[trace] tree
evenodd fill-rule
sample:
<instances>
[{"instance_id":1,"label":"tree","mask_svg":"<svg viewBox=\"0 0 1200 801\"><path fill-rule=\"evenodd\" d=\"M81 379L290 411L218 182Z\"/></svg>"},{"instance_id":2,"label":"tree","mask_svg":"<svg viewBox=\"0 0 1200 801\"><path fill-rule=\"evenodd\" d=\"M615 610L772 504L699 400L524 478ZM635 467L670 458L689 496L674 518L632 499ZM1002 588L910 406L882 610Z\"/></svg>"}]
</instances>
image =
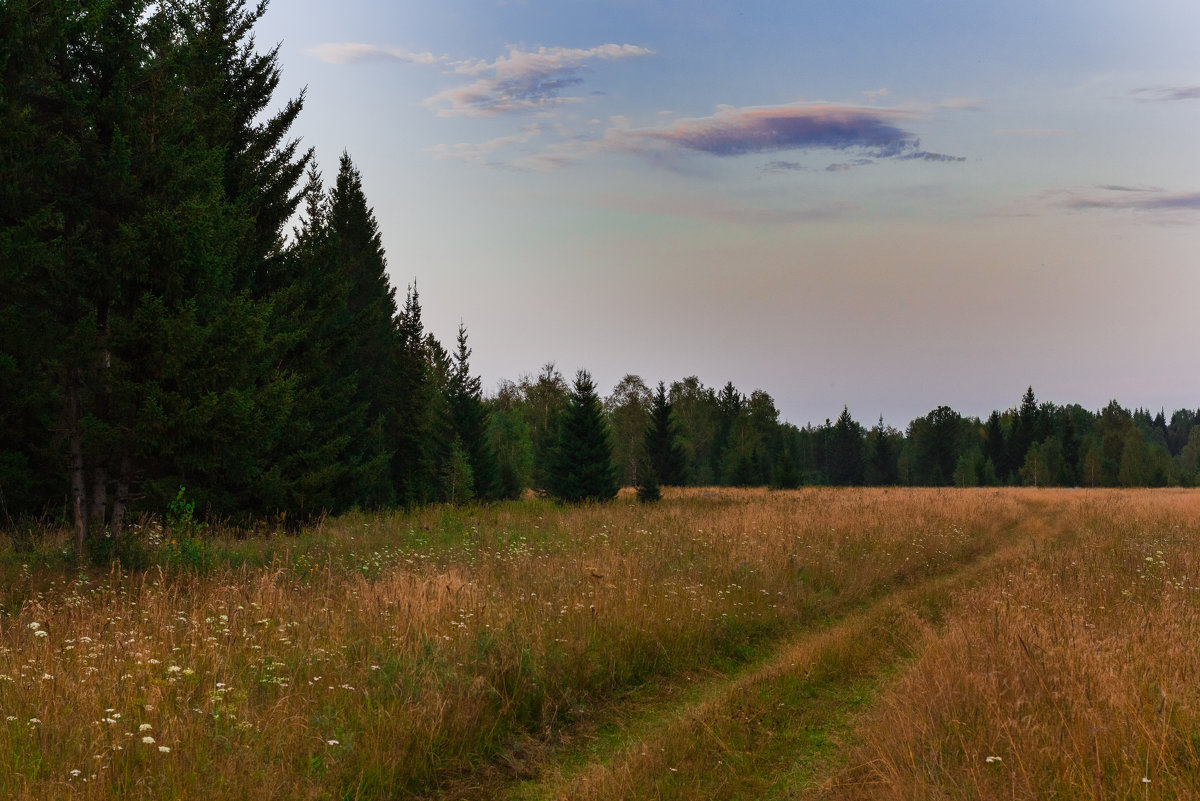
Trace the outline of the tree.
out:
<instances>
[{"instance_id":1,"label":"tree","mask_svg":"<svg viewBox=\"0 0 1200 801\"><path fill-rule=\"evenodd\" d=\"M876 426L872 428L867 437L867 446L868 456L864 469L864 482L870 486L894 485L899 482L898 469L898 459L902 438L900 432L890 427L886 427L881 416Z\"/></svg>"},{"instance_id":2,"label":"tree","mask_svg":"<svg viewBox=\"0 0 1200 801\"><path fill-rule=\"evenodd\" d=\"M650 414L651 392L643 380L638 376L630 374L622 378L605 401L604 406L613 440L614 462L617 467L619 482L623 485L634 486L639 485L639 468L645 461L644 442Z\"/></svg>"},{"instance_id":3,"label":"tree","mask_svg":"<svg viewBox=\"0 0 1200 801\"><path fill-rule=\"evenodd\" d=\"M698 485L710 485L716 482L712 456L719 424L716 397L712 389L704 386L696 376L690 376L671 385L669 397L678 428L678 440L687 458L689 479Z\"/></svg>"},{"instance_id":4,"label":"tree","mask_svg":"<svg viewBox=\"0 0 1200 801\"><path fill-rule=\"evenodd\" d=\"M275 148L291 121L277 118L267 130L250 119L238 130L234 111L249 102L250 87L231 78L231 61L219 59L216 44L253 55L249 31L257 16L227 5L229 25L204 23L215 2L156 7L140 0L72 3L5 4L0 19L8 55L20 49L22 56L6 62L0 119L15 124L3 143L20 148L19 181L5 193L0 217L0 248L21 251L18 266L4 271L16 292L2 301L38 311L22 327L39 332L37 343L0 345L21 370L41 373L43 391L33 392L35 407L46 397L53 412L38 435L65 463L75 517L77 552L102 527L119 537L129 505L139 494L162 506L186 479L210 510L225 515L251 502L293 403L295 380L279 371L273 304L250 289L247 274L264 270L265 252L246 244L269 229L274 244L299 198L289 193L303 171L287 148ZM229 184L231 146L218 133L239 130L246 147L295 178L278 182L283 196L274 205L251 208ZM259 99L270 96L279 73L270 58L257 62ZM269 209L278 211L279 224L271 227Z\"/></svg>"},{"instance_id":5,"label":"tree","mask_svg":"<svg viewBox=\"0 0 1200 801\"><path fill-rule=\"evenodd\" d=\"M501 396L491 401L487 435L489 443L498 460L498 491L500 497L513 500L519 499L526 488L530 486L534 463L533 451L529 428L519 407L512 401L505 402L502 391ZM515 384L511 392L516 393Z\"/></svg>"},{"instance_id":6,"label":"tree","mask_svg":"<svg viewBox=\"0 0 1200 801\"><path fill-rule=\"evenodd\" d=\"M678 436L671 402L667 394L664 383L660 381L651 402L649 414L649 424L644 433L644 449L648 466L653 472L656 480L667 486L680 486L685 483L687 466L685 453L678 440Z\"/></svg>"},{"instance_id":7,"label":"tree","mask_svg":"<svg viewBox=\"0 0 1200 801\"><path fill-rule=\"evenodd\" d=\"M468 361L472 351L467 345L467 335L465 327L460 323L457 338L457 346L449 382L449 406L451 419L455 434L472 471L474 495L482 500L495 500L501 497L500 470L495 451L488 437L489 422L487 409L483 402L480 378L471 375Z\"/></svg>"},{"instance_id":8,"label":"tree","mask_svg":"<svg viewBox=\"0 0 1200 801\"><path fill-rule=\"evenodd\" d=\"M924 417L914 420L910 426L909 437L912 442L915 477L915 483L944 487L952 481L958 458L961 439L962 417L948 406L939 406Z\"/></svg>"},{"instance_id":9,"label":"tree","mask_svg":"<svg viewBox=\"0 0 1200 801\"><path fill-rule=\"evenodd\" d=\"M862 485L864 478L863 441L862 428L850 415L848 408L844 406L843 411L833 427L828 466L830 483L839 486L851 486Z\"/></svg>"},{"instance_id":10,"label":"tree","mask_svg":"<svg viewBox=\"0 0 1200 801\"><path fill-rule=\"evenodd\" d=\"M388 416L388 445L392 452L391 471L397 501L405 506L428 503L437 496L437 455L433 450L434 394L431 378L431 362L425 338L418 290L413 284L407 291L405 302L397 319L398 340L395 353L396 372L393 377L394 390Z\"/></svg>"},{"instance_id":11,"label":"tree","mask_svg":"<svg viewBox=\"0 0 1200 801\"><path fill-rule=\"evenodd\" d=\"M661 488L655 472L653 468L647 465L642 471L636 494L639 501L643 503L651 503L661 500Z\"/></svg>"},{"instance_id":12,"label":"tree","mask_svg":"<svg viewBox=\"0 0 1200 801\"><path fill-rule=\"evenodd\" d=\"M610 499L617 494L618 485L612 459L612 448L602 406L590 374L585 370L580 370L577 374L560 421L558 439L551 456L547 478L547 488L551 495L566 502L601 501Z\"/></svg>"},{"instance_id":13,"label":"tree","mask_svg":"<svg viewBox=\"0 0 1200 801\"><path fill-rule=\"evenodd\" d=\"M531 479L533 487L544 490L549 488L549 467L554 449L558 440L560 418L568 402L569 386L553 362L547 362L536 379L524 375L518 385L522 396L522 408L529 433L533 460Z\"/></svg>"}]
</instances>

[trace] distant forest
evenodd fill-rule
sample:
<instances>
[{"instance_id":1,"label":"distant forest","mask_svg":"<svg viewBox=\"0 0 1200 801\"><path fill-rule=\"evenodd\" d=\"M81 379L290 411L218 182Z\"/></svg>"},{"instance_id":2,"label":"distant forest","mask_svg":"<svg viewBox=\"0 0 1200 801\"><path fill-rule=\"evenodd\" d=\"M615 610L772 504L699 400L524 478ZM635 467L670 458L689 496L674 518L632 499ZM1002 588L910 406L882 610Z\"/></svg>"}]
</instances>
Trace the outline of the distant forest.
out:
<instances>
[{"instance_id":1,"label":"distant forest","mask_svg":"<svg viewBox=\"0 0 1200 801\"><path fill-rule=\"evenodd\" d=\"M835 422L801 428L782 422L769 394L706 387L693 376L653 390L634 375L622 380L603 403L583 371L570 383L551 365L485 396L470 369L466 329L447 347L425 332L415 284L398 297L390 282L378 225L348 153L328 183L292 132L304 98L274 99L280 76L277 48L258 52L252 30L266 8L236 0L5 0L0 15L0 525L31 519L73 522L79 551L95 536L119 537L131 514L160 513L184 499L215 520L301 520L345 510L518 497L529 488L570 500L611 497L618 484L764 485L838 484L1193 486L1198 480L1200 413L1181 409L1167 418L1111 404L1098 412L1038 403L1030 389L1017 408L974 420L941 406L901 430L857 424L846 409Z\"/></svg>"}]
</instances>

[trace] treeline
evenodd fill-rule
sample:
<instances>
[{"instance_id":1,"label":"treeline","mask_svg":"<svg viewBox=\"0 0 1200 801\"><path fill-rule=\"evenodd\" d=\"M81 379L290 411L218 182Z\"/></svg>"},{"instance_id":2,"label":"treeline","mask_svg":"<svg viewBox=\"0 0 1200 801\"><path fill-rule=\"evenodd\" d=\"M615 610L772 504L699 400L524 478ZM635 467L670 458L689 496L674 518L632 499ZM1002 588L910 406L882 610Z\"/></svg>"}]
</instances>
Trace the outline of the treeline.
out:
<instances>
[{"instance_id":1,"label":"treeline","mask_svg":"<svg viewBox=\"0 0 1200 801\"><path fill-rule=\"evenodd\" d=\"M300 518L347 509L461 500L472 495L499 498L498 474L484 435L486 423L478 379L470 376L465 330L450 353L424 331L416 286L399 303L389 282L377 224L350 156L343 154L333 185L325 187L311 152L291 134L304 98L273 102L280 75L276 49L258 53L252 31L266 4L246 6L243 0L5 0L0 12L0 522L26 517L73 518L78 551L95 537L119 538L131 511L160 512L181 495L216 519Z\"/></svg>"},{"instance_id":2,"label":"treeline","mask_svg":"<svg viewBox=\"0 0 1200 801\"><path fill-rule=\"evenodd\" d=\"M781 420L771 396L758 389L745 396L730 382L717 391L693 376L653 390L638 376L628 375L617 384L603 404L619 483L632 487L644 483L647 464L653 469L653 480L668 484L794 487L803 485L1044 486L1130 487L1141 486L1195 486L1200 483L1200 410L1177 410L1170 418L1138 409L1131 412L1114 400L1097 413L1076 405L1040 404L1030 387L1015 408L993 412L986 420L963 416L944 405L911 422L903 432L879 422L869 428L860 423L844 408L837 420L801 428ZM554 417L566 403L568 384L551 363L537 375L502 383L496 396L489 399L491 441L501 454L501 470L515 486L544 487L549 478L544 457L556 443ZM670 444L680 452L681 468L662 468L668 445L655 444L654 435L666 429L663 416L670 416Z\"/></svg>"}]
</instances>

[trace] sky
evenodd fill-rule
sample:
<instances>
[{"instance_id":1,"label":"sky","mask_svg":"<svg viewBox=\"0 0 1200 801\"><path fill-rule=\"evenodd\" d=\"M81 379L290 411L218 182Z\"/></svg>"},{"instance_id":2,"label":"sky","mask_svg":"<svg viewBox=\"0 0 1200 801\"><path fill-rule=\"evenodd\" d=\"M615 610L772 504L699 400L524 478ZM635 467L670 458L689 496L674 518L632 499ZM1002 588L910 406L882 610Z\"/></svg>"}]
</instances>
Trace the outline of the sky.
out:
<instances>
[{"instance_id":1,"label":"sky","mask_svg":"<svg viewBox=\"0 0 1200 801\"><path fill-rule=\"evenodd\" d=\"M304 110L294 128L332 183L343 149L354 160L379 223L393 286L419 288L426 327L449 347L462 321L486 392L553 362L567 378L587 368L604 394L630 372L653 384L695 375L708 386L767 391L785 419L799 425L837 417L844 405L858 421L898 427L944 403L969 416L1015 406L1028 385L1041 400L1099 409L1111 399L1153 410L1200 407L1200 5L1192 0L918 0L768 1L659 0L274 0L255 31L260 49L280 44L279 102L305 91Z\"/></svg>"}]
</instances>

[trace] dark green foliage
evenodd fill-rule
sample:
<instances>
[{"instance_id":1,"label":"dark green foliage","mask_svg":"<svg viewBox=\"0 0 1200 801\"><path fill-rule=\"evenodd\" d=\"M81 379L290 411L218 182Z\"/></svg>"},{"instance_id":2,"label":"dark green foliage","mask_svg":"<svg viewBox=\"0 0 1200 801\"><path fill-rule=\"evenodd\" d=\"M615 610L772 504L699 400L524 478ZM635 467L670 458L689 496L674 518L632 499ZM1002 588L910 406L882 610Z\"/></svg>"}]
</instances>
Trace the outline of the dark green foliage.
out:
<instances>
[{"instance_id":1,"label":"dark green foliage","mask_svg":"<svg viewBox=\"0 0 1200 801\"><path fill-rule=\"evenodd\" d=\"M432 437L435 420L432 413L435 394L431 376L431 365L425 340L419 295L415 286L410 286L398 320L399 340L396 353L396 372L393 377L395 389L389 416L387 437L392 450L391 471L397 502L408 505L428 503L437 497L437 444Z\"/></svg>"},{"instance_id":2,"label":"dark green foliage","mask_svg":"<svg viewBox=\"0 0 1200 801\"><path fill-rule=\"evenodd\" d=\"M862 485L864 479L865 467L863 456L863 437L862 428L850 415L848 407L844 407L842 412L832 429L829 447L829 462L828 467L830 484L844 486Z\"/></svg>"},{"instance_id":3,"label":"dark green foliage","mask_svg":"<svg viewBox=\"0 0 1200 801\"><path fill-rule=\"evenodd\" d=\"M864 467L864 482L869 485L894 485L898 483L898 458L903 436L893 428L885 427L881 416L878 423L868 434L866 440L867 455Z\"/></svg>"},{"instance_id":4,"label":"dark green foliage","mask_svg":"<svg viewBox=\"0 0 1200 801\"><path fill-rule=\"evenodd\" d=\"M643 503L651 503L661 500L661 488L655 470L647 463L640 472L640 481L637 487L636 495L639 501Z\"/></svg>"},{"instance_id":5,"label":"dark green foliage","mask_svg":"<svg viewBox=\"0 0 1200 801\"><path fill-rule=\"evenodd\" d=\"M491 402L490 406L489 423L487 433L488 441L498 460L498 484L500 497L514 500L520 498L524 490L530 486L534 463L534 459L529 428L521 411L510 403Z\"/></svg>"},{"instance_id":6,"label":"dark green foliage","mask_svg":"<svg viewBox=\"0 0 1200 801\"><path fill-rule=\"evenodd\" d=\"M951 485L958 460L961 437L961 416L948 406L940 406L924 417L913 421L908 434L913 443L915 483L936 486Z\"/></svg>"},{"instance_id":7,"label":"dark green foliage","mask_svg":"<svg viewBox=\"0 0 1200 801\"><path fill-rule=\"evenodd\" d=\"M793 489L799 486L801 479L799 471L789 449L784 448L779 451L775 464L773 467L769 486L773 489Z\"/></svg>"},{"instance_id":8,"label":"dark green foliage","mask_svg":"<svg viewBox=\"0 0 1200 801\"><path fill-rule=\"evenodd\" d=\"M533 468L530 480L532 487L542 490L549 489L549 467L558 438L560 418L568 402L568 384L552 361L544 365L536 380L524 376L519 385L522 401L521 406L529 433L533 460Z\"/></svg>"},{"instance_id":9,"label":"dark green foliage","mask_svg":"<svg viewBox=\"0 0 1200 801\"><path fill-rule=\"evenodd\" d=\"M648 467L653 473L656 481L669 486L680 486L685 483L687 466L685 453L678 440L677 428L674 420L672 404L668 397L664 383L660 381L652 398L649 414L649 424L645 432L644 447Z\"/></svg>"},{"instance_id":10,"label":"dark green foliage","mask_svg":"<svg viewBox=\"0 0 1200 801\"><path fill-rule=\"evenodd\" d=\"M470 375L469 360L471 352L467 345L466 328L460 324L457 339L457 349L454 355L448 386L448 400L450 416L456 439L464 453L472 473L474 497L484 500L495 500L501 498L500 468L496 453L488 437L489 422L487 409L483 402L480 378Z\"/></svg>"},{"instance_id":11,"label":"dark green foliage","mask_svg":"<svg viewBox=\"0 0 1200 801\"><path fill-rule=\"evenodd\" d=\"M612 448L602 406L589 373L585 370L579 370L559 422L558 438L548 466L547 489L552 496L567 502L602 501L616 497L618 485L612 461Z\"/></svg>"}]
</instances>

